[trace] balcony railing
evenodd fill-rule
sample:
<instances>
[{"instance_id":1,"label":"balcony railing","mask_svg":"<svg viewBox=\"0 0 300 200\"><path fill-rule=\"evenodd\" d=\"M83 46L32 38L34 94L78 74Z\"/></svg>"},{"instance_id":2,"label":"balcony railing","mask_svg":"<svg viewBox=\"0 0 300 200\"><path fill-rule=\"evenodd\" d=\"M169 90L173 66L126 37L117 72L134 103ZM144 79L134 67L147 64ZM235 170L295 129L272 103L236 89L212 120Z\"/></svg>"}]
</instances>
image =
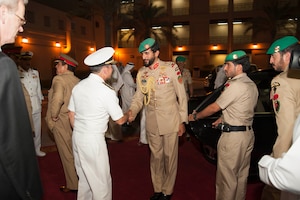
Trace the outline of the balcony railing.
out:
<instances>
[{"instance_id":1,"label":"balcony railing","mask_svg":"<svg viewBox=\"0 0 300 200\"><path fill-rule=\"evenodd\" d=\"M234 10L235 12L242 11L249 11L253 10L253 2L249 2L247 3L240 3L234 4ZM210 13L221 13L228 12L228 5L218 5L214 6L210 6Z\"/></svg>"},{"instance_id":2,"label":"balcony railing","mask_svg":"<svg viewBox=\"0 0 300 200\"><path fill-rule=\"evenodd\" d=\"M234 11L249 11L253 10L253 3L251 2L247 3L240 3L234 4Z\"/></svg>"},{"instance_id":3,"label":"balcony railing","mask_svg":"<svg viewBox=\"0 0 300 200\"><path fill-rule=\"evenodd\" d=\"M210 44L227 44L228 42L228 37L226 36L210 36L210 40L209 38Z\"/></svg>"},{"instance_id":4,"label":"balcony railing","mask_svg":"<svg viewBox=\"0 0 300 200\"><path fill-rule=\"evenodd\" d=\"M189 14L189 8L187 7L185 8L173 8L172 11L173 16L190 15Z\"/></svg>"},{"instance_id":5,"label":"balcony railing","mask_svg":"<svg viewBox=\"0 0 300 200\"><path fill-rule=\"evenodd\" d=\"M252 38L251 36L235 35L237 36L233 36L233 44L245 44L250 43L252 42ZM228 42L228 37L226 36L210 36L210 44L227 44Z\"/></svg>"},{"instance_id":6,"label":"balcony railing","mask_svg":"<svg viewBox=\"0 0 300 200\"><path fill-rule=\"evenodd\" d=\"M236 36L233 36L233 43L236 44L244 44L251 43L252 41L252 37L250 36L245 35L247 36L245 36L240 35Z\"/></svg>"},{"instance_id":7,"label":"balcony railing","mask_svg":"<svg viewBox=\"0 0 300 200\"><path fill-rule=\"evenodd\" d=\"M216 6L210 6L210 13L221 13L228 12L228 5L220 5Z\"/></svg>"},{"instance_id":8,"label":"balcony railing","mask_svg":"<svg viewBox=\"0 0 300 200\"><path fill-rule=\"evenodd\" d=\"M179 38L176 42L177 46L184 46L189 45L189 38Z\"/></svg>"}]
</instances>

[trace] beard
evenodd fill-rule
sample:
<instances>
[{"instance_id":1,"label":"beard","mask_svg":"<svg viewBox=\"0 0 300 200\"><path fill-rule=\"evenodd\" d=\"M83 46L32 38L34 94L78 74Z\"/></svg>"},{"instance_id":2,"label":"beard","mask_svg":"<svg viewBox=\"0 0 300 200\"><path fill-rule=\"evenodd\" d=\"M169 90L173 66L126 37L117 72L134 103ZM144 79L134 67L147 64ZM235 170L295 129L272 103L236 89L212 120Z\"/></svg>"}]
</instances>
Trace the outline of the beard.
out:
<instances>
[{"instance_id":1,"label":"beard","mask_svg":"<svg viewBox=\"0 0 300 200\"><path fill-rule=\"evenodd\" d=\"M154 62L155 58L152 58L147 61L149 62L145 62L148 60L143 60L144 66L147 67L151 66Z\"/></svg>"}]
</instances>

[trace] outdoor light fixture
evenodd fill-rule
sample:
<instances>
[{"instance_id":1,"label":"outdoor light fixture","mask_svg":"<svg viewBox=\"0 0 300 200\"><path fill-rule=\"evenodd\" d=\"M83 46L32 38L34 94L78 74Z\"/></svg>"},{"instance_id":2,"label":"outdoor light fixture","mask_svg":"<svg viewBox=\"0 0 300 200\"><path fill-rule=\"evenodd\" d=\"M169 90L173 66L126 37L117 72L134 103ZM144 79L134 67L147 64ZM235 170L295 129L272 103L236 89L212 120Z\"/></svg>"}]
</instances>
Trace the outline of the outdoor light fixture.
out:
<instances>
[{"instance_id":1,"label":"outdoor light fixture","mask_svg":"<svg viewBox=\"0 0 300 200\"><path fill-rule=\"evenodd\" d=\"M25 37L23 37L21 41L23 42L21 43L28 43L28 39Z\"/></svg>"},{"instance_id":2,"label":"outdoor light fixture","mask_svg":"<svg viewBox=\"0 0 300 200\"><path fill-rule=\"evenodd\" d=\"M153 26L152 29L157 30L157 29L161 29L161 26Z\"/></svg>"},{"instance_id":3,"label":"outdoor light fixture","mask_svg":"<svg viewBox=\"0 0 300 200\"><path fill-rule=\"evenodd\" d=\"M172 26L175 28L182 28L184 26L180 24Z\"/></svg>"},{"instance_id":4,"label":"outdoor light fixture","mask_svg":"<svg viewBox=\"0 0 300 200\"><path fill-rule=\"evenodd\" d=\"M61 47L61 46L60 42L56 42L55 45L57 47Z\"/></svg>"}]
</instances>

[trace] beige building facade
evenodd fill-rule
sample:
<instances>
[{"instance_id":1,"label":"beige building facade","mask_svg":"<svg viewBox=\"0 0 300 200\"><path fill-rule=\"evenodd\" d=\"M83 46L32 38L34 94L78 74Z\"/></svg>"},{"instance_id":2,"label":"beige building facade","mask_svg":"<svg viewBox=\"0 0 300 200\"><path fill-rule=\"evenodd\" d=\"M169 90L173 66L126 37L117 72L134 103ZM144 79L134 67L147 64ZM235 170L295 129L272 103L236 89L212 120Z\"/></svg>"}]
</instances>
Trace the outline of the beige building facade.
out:
<instances>
[{"instance_id":1,"label":"beige building facade","mask_svg":"<svg viewBox=\"0 0 300 200\"><path fill-rule=\"evenodd\" d=\"M187 57L187 65L192 73L194 78L202 77L207 74L201 72L207 72L214 69L218 65L223 64L226 54L234 50L241 49L247 52L250 57L252 63L263 69L269 68L269 58L265 53L273 39L268 31L260 32L254 36L254 28L246 32L247 28L252 25L252 19L261 16L266 17L264 12L264 4L268 1L254 0L151 0L147 2L155 6L164 6L164 12L169 13L166 19L170 21L176 30L174 33L178 38L176 46L172 46L166 42L161 43L160 58L163 60L171 60L175 61L176 56L181 55ZM94 14L90 19L86 19L73 16L66 12L43 5L31 0L26 9L26 15L27 23L24 27L25 31L19 34L16 41L16 46L23 46L22 51L32 51L34 54L32 61L32 65L39 70L43 88L48 88L55 73L53 66L53 60L61 53L68 54L73 57L80 63L76 73L82 78L87 75L88 69L83 63L84 58L89 54L105 45L105 27L104 22L100 14ZM128 29L115 29L116 20L112 20L111 27L111 44L116 51L113 59L122 62L124 66L127 62L133 62L137 68L142 67L142 61L137 49L137 42L134 37L128 41L119 39L118 35L125 34ZM295 35L296 27L296 19L289 19L284 28L279 29L275 36L278 37L289 34ZM288 3L296 8L299 7L298 0L278 0L279 6ZM132 0L120 1L121 6L119 12L121 12L125 5L133 6L135 2ZM153 27L159 33L159 27ZM166 40L162 34L162 41Z\"/></svg>"}]
</instances>

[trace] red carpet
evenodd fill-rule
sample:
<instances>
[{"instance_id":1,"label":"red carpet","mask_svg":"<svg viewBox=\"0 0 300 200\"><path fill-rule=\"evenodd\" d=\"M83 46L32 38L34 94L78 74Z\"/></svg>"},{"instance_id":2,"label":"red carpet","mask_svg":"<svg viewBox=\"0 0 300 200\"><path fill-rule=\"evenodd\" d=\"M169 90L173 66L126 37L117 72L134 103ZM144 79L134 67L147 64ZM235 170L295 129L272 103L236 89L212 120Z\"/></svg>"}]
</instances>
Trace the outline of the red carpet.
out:
<instances>
[{"instance_id":1,"label":"red carpet","mask_svg":"<svg viewBox=\"0 0 300 200\"><path fill-rule=\"evenodd\" d=\"M110 155L111 171L113 183L113 200L148 200L153 192L150 176L149 165L149 151L148 146L137 146L138 138L133 138L122 143L118 143L108 144L109 153ZM172 200L213 200L215 195L215 166L207 162L191 142L186 141L179 147L179 165L177 179ZM76 199L76 194L72 193L63 193L58 190L59 186L64 184L64 176L58 152L54 150L47 153L45 157L39 159L40 168L44 191L44 196L43 200L72 200ZM255 200L260 199L260 195L263 187L263 183L253 183L248 185L247 196L247 200Z\"/></svg>"}]
</instances>

